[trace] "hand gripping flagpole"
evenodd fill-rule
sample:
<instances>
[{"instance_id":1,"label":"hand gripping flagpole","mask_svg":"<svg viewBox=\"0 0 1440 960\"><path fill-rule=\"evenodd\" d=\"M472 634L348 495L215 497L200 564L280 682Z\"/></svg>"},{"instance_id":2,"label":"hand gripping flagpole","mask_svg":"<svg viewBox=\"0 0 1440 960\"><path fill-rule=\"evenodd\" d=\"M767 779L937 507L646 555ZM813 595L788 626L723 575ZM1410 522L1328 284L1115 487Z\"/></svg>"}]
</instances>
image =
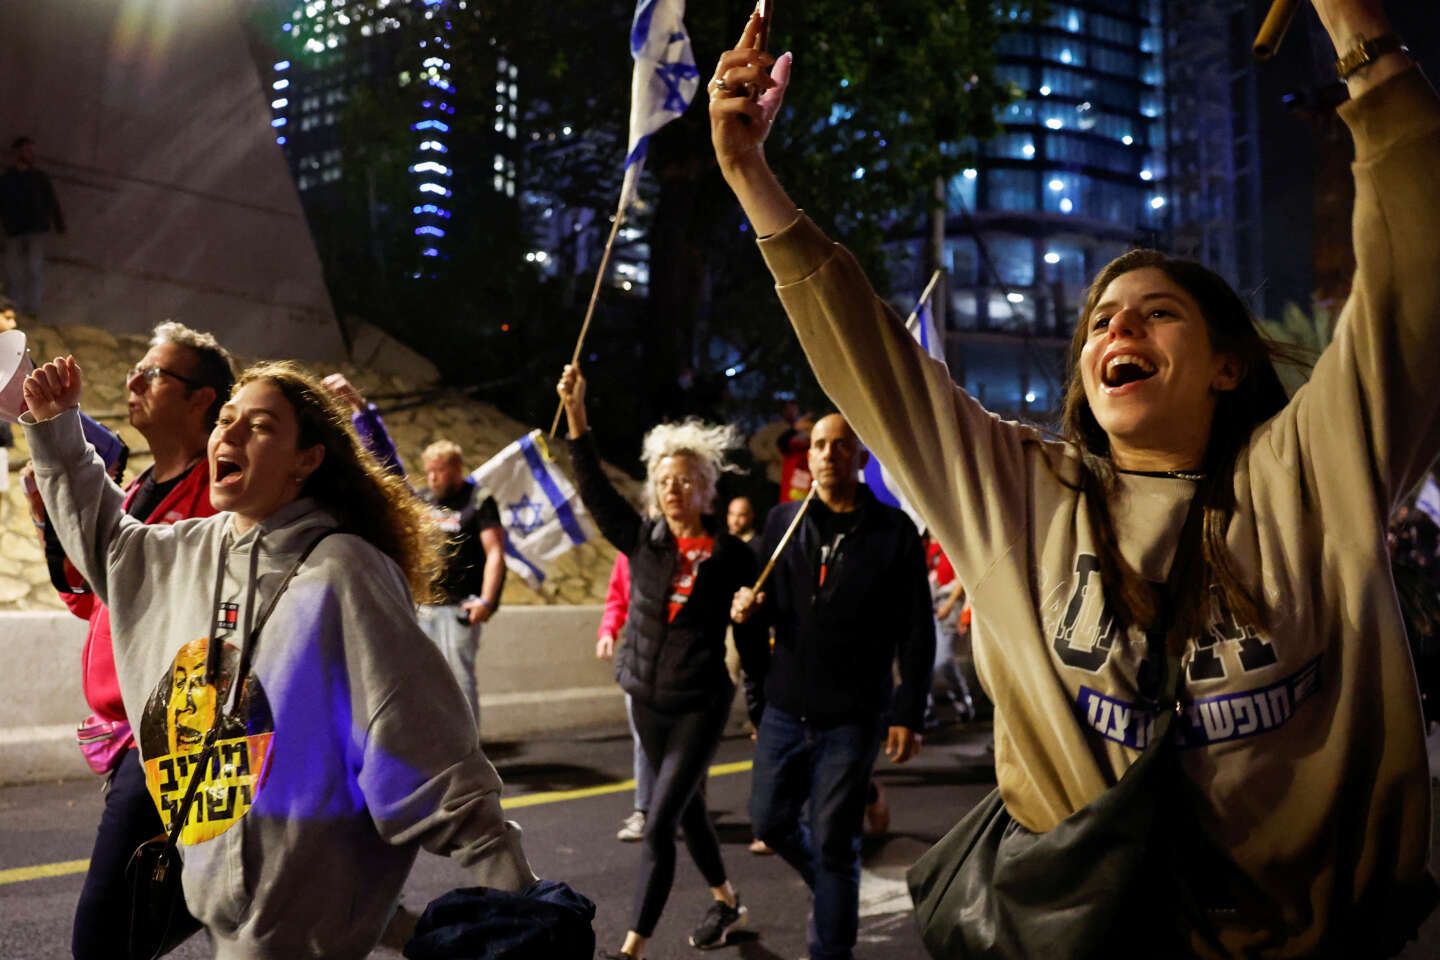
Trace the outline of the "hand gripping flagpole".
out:
<instances>
[{"instance_id":1,"label":"hand gripping flagpole","mask_svg":"<svg viewBox=\"0 0 1440 960\"><path fill-rule=\"evenodd\" d=\"M818 489L817 485L812 481L811 487L765 567L760 574L752 589L752 593L759 593L772 571L807 511Z\"/></svg>"}]
</instances>

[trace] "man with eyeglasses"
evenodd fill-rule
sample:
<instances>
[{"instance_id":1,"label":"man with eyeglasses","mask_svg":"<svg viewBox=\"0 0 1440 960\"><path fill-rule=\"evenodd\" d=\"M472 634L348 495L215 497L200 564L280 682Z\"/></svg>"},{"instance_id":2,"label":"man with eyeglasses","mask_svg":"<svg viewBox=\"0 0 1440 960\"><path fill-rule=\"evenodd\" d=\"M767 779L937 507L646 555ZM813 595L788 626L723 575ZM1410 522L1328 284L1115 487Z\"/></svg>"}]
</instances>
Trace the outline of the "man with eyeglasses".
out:
<instances>
[{"instance_id":1,"label":"man with eyeglasses","mask_svg":"<svg viewBox=\"0 0 1440 960\"><path fill-rule=\"evenodd\" d=\"M155 326L147 353L126 375L129 421L145 438L155 463L127 487L126 512L149 523L173 523L186 518L210 516L216 512L210 501L206 443L219 411L230 395L235 375L230 355L212 336L174 321ZM137 846L163 831L163 824L148 791L138 754L122 703L111 644L108 610L77 577L61 596L73 613L90 621L82 660L85 697L95 713L82 725L88 737L108 737L117 748L111 755L105 803L73 928L72 951L77 960L114 957L119 946L128 942L130 897L124 867ZM172 929L199 928L187 914L176 918Z\"/></svg>"}]
</instances>

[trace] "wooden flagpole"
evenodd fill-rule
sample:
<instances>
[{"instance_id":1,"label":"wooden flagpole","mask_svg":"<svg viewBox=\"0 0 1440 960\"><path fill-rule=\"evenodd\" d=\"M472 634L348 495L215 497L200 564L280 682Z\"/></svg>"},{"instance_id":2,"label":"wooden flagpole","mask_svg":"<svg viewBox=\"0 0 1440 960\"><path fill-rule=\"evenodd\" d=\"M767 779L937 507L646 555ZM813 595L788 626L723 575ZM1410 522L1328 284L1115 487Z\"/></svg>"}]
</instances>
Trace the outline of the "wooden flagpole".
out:
<instances>
[{"instance_id":1,"label":"wooden flagpole","mask_svg":"<svg viewBox=\"0 0 1440 960\"><path fill-rule=\"evenodd\" d=\"M752 593L759 593L778 560L808 509L811 502L815 496L818 487L813 481L811 487L765 567L752 588Z\"/></svg>"},{"instance_id":2,"label":"wooden flagpole","mask_svg":"<svg viewBox=\"0 0 1440 960\"><path fill-rule=\"evenodd\" d=\"M604 248L592 291L582 325L572 356L571 366L578 364L593 316L601 288L607 273L613 247L624 218L625 210L622 190L622 201L615 215L609 235ZM557 402L557 407L548 436L553 439L556 435L564 409L564 400Z\"/></svg>"},{"instance_id":3,"label":"wooden flagpole","mask_svg":"<svg viewBox=\"0 0 1440 960\"><path fill-rule=\"evenodd\" d=\"M919 311L928 300L942 275L943 270L937 269L933 273L918 300L915 308L907 318L904 325L907 331L910 331L917 320Z\"/></svg>"}]
</instances>

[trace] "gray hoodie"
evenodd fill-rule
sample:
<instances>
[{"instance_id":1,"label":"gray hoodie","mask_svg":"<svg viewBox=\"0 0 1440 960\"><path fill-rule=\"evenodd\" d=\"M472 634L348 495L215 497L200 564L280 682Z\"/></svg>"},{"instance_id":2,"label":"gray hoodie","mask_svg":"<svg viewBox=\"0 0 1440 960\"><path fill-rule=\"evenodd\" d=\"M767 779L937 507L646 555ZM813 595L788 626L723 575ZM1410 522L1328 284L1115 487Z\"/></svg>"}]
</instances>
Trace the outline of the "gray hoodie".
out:
<instances>
[{"instance_id":1,"label":"gray hoodie","mask_svg":"<svg viewBox=\"0 0 1440 960\"><path fill-rule=\"evenodd\" d=\"M25 427L42 495L67 553L111 611L115 659L127 714L135 728L149 788L168 826L178 807L200 742L210 725L217 688L198 683L211 636L226 643L218 693L239 717L221 731L218 751L181 837L186 903L212 933L218 958L365 957L379 939L420 845L472 869L475 883L515 891L535 880L521 849L519 827L501 816L499 777L479 747L463 698L435 646L418 629L406 580L396 563L359 537L339 533L324 540L297 573L261 634L249 682L233 697L231 687L244 637L300 552L335 520L311 499L297 500L238 537L228 513L166 525L145 525L123 514L121 494L84 438L76 410Z\"/></svg>"}]
</instances>

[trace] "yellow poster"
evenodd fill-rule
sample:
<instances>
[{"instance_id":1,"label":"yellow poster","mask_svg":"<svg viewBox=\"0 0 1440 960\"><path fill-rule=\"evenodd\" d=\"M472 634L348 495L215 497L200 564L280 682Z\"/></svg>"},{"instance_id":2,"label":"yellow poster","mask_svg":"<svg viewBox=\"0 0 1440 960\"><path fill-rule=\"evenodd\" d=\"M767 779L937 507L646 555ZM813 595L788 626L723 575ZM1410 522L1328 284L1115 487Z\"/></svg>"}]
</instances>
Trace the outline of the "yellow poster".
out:
<instances>
[{"instance_id":1,"label":"yellow poster","mask_svg":"<svg viewBox=\"0 0 1440 960\"><path fill-rule=\"evenodd\" d=\"M217 702L224 710L237 669L240 650L223 641L218 683L206 683L204 675L210 640L202 637L183 646L147 701L140 723L140 743L147 785L168 832L177 814L216 714ZM262 687L253 675L246 680L231 714L220 719L221 729L178 842L191 846L219 836L247 814L264 782L274 726L272 713Z\"/></svg>"}]
</instances>

